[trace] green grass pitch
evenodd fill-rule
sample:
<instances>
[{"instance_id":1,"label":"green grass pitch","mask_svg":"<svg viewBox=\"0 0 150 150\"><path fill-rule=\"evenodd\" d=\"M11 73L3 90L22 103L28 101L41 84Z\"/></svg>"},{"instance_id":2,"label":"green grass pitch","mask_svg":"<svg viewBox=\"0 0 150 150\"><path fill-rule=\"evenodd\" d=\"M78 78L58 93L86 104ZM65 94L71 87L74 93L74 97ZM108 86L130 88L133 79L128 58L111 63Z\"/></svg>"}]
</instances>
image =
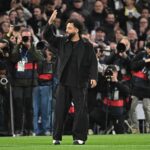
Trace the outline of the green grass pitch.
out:
<instances>
[{"instance_id":1,"label":"green grass pitch","mask_svg":"<svg viewBox=\"0 0 150 150\"><path fill-rule=\"evenodd\" d=\"M27 137L28 136L20 137L0 137L0 150L150 150L150 134L128 135L130 134L126 135L94 135L88 136L88 139L85 145L73 145L72 142L72 137L70 136L63 136L63 141L62 139L61 145L52 145L52 137L45 136L41 136L35 137L31 136Z\"/></svg>"}]
</instances>

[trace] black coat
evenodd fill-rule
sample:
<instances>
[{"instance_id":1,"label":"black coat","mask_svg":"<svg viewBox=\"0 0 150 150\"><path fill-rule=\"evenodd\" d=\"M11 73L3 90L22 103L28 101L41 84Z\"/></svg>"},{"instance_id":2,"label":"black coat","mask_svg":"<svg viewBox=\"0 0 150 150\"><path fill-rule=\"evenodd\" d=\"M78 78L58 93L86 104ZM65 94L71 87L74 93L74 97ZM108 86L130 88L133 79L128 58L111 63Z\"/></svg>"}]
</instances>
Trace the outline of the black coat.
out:
<instances>
[{"instance_id":1,"label":"black coat","mask_svg":"<svg viewBox=\"0 0 150 150\"><path fill-rule=\"evenodd\" d=\"M116 103L119 99L119 101L123 100L123 106L114 106L106 103L102 103L104 104L102 106L102 110L105 112L109 111L111 115L122 115L126 109L126 108L128 104L127 100L129 97L129 89L127 85L126 86L125 82L107 82L106 81L105 86L102 92L102 98L103 102L104 102L105 97L106 99L110 99L111 101ZM117 99L113 98L115 97L115 91L119 92L118 93L118 95Z\"/></svg>"},{"instance_id":2,"label":"black coat","mask_svg":"<svg viewBox=\"0 0 150 150\"><path fill-rule=\"evenodd\" d=\"M88 82L91 79L95 79L96 81L98 77L97 63L96 56L94 52L93 47L89 42L84 39L81 39L82 44L81 45L80 49L80 53L78 53L78 58L77 62L78 66L78 71L77 86L79 87L83 87L87 86ZM57 37L55 34L54 29L55 31L55 26L53 25L47 25L44 31L43 35L44 37L50 44L51 45L57 49L58 55L58 67L57 74L60 81L61 83L61 78L64 70L71 55L71 51L70 50L72 47L71 41L66 37Z\"/></svg>"},{"instance_id":3,"label":"black coat","mask_svg":"<svg viewBox=\"0 0 150 150\"><path fill-rule=\"evenodd\" d=\"M21 86L25 87L32 86L34 85L35 87L38 83L37 81L38 77L37 79L38 74L37 73L37 69L28 69L22 72L18 71L16 67L17 63L22 60L22 53L21 55L22 49L22 45L18 44L20 45L15 45L13 50L12 51L11 60L13 65L12 66L12 85L15 86ZM38 64L36 63L44 60L42 53L38 50L37 51L33 45L32 45L30 49L29 49L26 57L28 58L28 63L31 63L34 67Z\"/></svg>"},{"instance_id":4,"label":"black coat","mask_svg":"<svg viewBox=\"0 0 150 150\"><path fill-rule=\"evenodd\" d=\"M150 80L146 79L148 80L140 79L142 78L138 78L134 76L132 78L133 89L132 90L132 95L142 98L150 98ZM141 52L137 54L133 59L131 65L131 70L136 72L140 71L145 72L146 76L147 75L147 71L149 71L150 69L150 63L145 63L144 59L147 59L149 57L146 52Z\"/></svg>"}]
</instances>

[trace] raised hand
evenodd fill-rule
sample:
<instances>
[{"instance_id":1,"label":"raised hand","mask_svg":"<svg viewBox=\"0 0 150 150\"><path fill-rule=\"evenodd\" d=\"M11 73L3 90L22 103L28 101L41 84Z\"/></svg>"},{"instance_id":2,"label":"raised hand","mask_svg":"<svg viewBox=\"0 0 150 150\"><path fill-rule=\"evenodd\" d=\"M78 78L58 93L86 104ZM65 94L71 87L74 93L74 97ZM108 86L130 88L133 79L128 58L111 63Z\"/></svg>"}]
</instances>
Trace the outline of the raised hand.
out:
<instances>
[{"instance_id":1,"label":"raised hand","mask_svg":"<svg viewBox=\"0 0 150 150\"><path fill-rule=\"evenodd\" d=\"M54 11L48 21L48 23L49 25L53 23L56 18L57 14L57 10L54 10Z\"/></svg>"}]
</instances>

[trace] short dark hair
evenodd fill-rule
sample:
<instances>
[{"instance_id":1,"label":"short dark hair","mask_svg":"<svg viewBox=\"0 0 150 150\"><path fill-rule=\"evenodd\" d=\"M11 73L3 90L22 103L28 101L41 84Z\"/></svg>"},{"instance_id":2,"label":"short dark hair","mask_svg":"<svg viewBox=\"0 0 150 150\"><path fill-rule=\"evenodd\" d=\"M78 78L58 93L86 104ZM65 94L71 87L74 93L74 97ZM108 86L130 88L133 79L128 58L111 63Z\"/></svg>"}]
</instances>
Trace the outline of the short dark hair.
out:
<instances>
[{"instance_id":1,"label":"short dark hair","mask_svg":"<svg viewBox=\"0 0 150 150\"><path fill-rule=\"evenodd\" d=\"M24 11L24 9L20 6L21 7L18 7L14 10L18 11L16 10L20 10Z\"/></svg>"},{"instance_id":2,"label":"short dark hair","mask_svg":"<svg viewBox=\"0 0 150 150\"><path fill-rule=\"evenodd\" d=\"M69 19L66 23L66 24L70 23L74 23L73 24L79 31L80 36L81 35L83 31L83 24L80 20L76 19Z\"/></svg>"},{"instance_id":3,"label":"short dark hair","mask_svg":"<svg viewBox=\"0 0 150 150\"><path fill-rule=\"evenodd\" d=\"M99 31L106 33L105 28L103 27L98 27L94 30L96 30L96 32L101 32Z\"/></svg>"},{"instance_id":4,"label":"short dark hair","mask_svg":"<svg viewBox=\"0 0 150 150\"><path fill-rule=\"evenodd\" d=\"M33 8L33 12L34 10L35 9L39 9L41 12L41 14L45 12L44 11L42 7L38 5L35 5Z\"/></svg>"}]
</instances>

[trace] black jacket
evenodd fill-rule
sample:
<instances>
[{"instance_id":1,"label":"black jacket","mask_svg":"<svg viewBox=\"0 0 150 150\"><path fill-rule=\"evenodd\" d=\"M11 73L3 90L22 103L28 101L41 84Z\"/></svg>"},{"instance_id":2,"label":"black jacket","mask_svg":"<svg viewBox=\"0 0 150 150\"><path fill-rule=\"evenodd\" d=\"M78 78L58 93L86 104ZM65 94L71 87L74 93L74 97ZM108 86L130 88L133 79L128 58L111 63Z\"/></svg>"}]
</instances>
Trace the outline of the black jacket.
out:
<instances>
[{"instance_id":1,"label":"black jacket","mask_svg":"<svg viewBox=\"0 0 150 150\"><path fill-rule=\"evenodd\" d=\"M48 62L45 60L38 63L38 82L40 86L48 86L52 85L53 73L53 62Z\"/></svg>"},{"instance_id":2,"label":"black jacket","mask_svg":"<svg viewBox=\"0 0 150 150\"><path fill-rule=\"evenodd\" d=\"M130 66L131 60L128 54L127 58L120 57L119 54L117 54L113 52L109 55L111 56L105 57L104 62L105 64L110 65L110 64L117 65L119 68L119 73L118 71L119 75L118 78L120 81L123 80L125 79L122 77L126 76L130 76L128 77L132 76L130 74Z\"/></svg>"},{"instance_id":3,"label":"black jacket","mask_svg":"<svg viewBox=\"0 0 150 150\"><path fill-rule=\"evenodd\" d=\"M12 85L17 86L22 86L26 87L30 86L34 86L38 84L37 79L38 79L37 68L37 62L44 60L42 53L38 50L35 49L33 45L32 46L28 52L29 53L25 52L27 53L28 63L26 63L32 66L30 67L34 67L29 69L28 69L22 72L18 71L16 67L19 61L21 61L22 57L22 45L16 45L12 51L11 60L13 64L12 69L13 70L12 77Z\"/></svg>"},{"instance_id":4,"label":"black jacket","mask_svg":"<svg viewBox=\"0 0 150 150\"><path fill-rule=\"evenodd\" d=\"M140 71L140 72L145 74L145 77L148 79L143 79L138 77L134 75L132 77L133 88L132 91L132 95L142 98L149 98L150 96L150 80L148 78L147 74L150 69L150 63L145 63L144 59L147 59L149 57L146 52L141 52L139 53L138 53L132 61L131 66L131 70L136 73Z\"/></svg>"},{"instance_id":5,"label":"black jacket","mask_svg":"<svg viewBox=\"0 0 150 150\"><path fill-rule=\"evenodd\" d=\"M121 115L126 111L126 107L128 102L129 94L129 90L128 86L125 85L125 82L106 82L105 86L102 92L102 98L103 104L102 109L104 112L108 112L107 111L111 113L111 115ZM123 104L120 104L121 103Z\"/></svg>"},{"instance_id":6,"label":"black jacket","mask_svg":"<svg viewBox=\"0 0 150 150\"><path fill-rule=\"evenodd\" d=\"M96 81L98 77L97 64L96 56L94 52L93 47L89 42L83 39L81 39L82 44L81 45L80 50L81 48L79 55L78 53L78 58L77 62L78 66L78 74L79 76L77 80L78 80L77 86L80 87L87 87L88 81L91 79L95 79ZM46 40L54 47L58 50L58 65L57 74L60 81L61 83L61 78L65 67L71 55L71 51L70 50L72 47L71 41L66 37L57 37L55 34L54 29L55 31L55 26L53 25L47 25L44 31L43 35Z\"/></svg>"}]
</instances>

